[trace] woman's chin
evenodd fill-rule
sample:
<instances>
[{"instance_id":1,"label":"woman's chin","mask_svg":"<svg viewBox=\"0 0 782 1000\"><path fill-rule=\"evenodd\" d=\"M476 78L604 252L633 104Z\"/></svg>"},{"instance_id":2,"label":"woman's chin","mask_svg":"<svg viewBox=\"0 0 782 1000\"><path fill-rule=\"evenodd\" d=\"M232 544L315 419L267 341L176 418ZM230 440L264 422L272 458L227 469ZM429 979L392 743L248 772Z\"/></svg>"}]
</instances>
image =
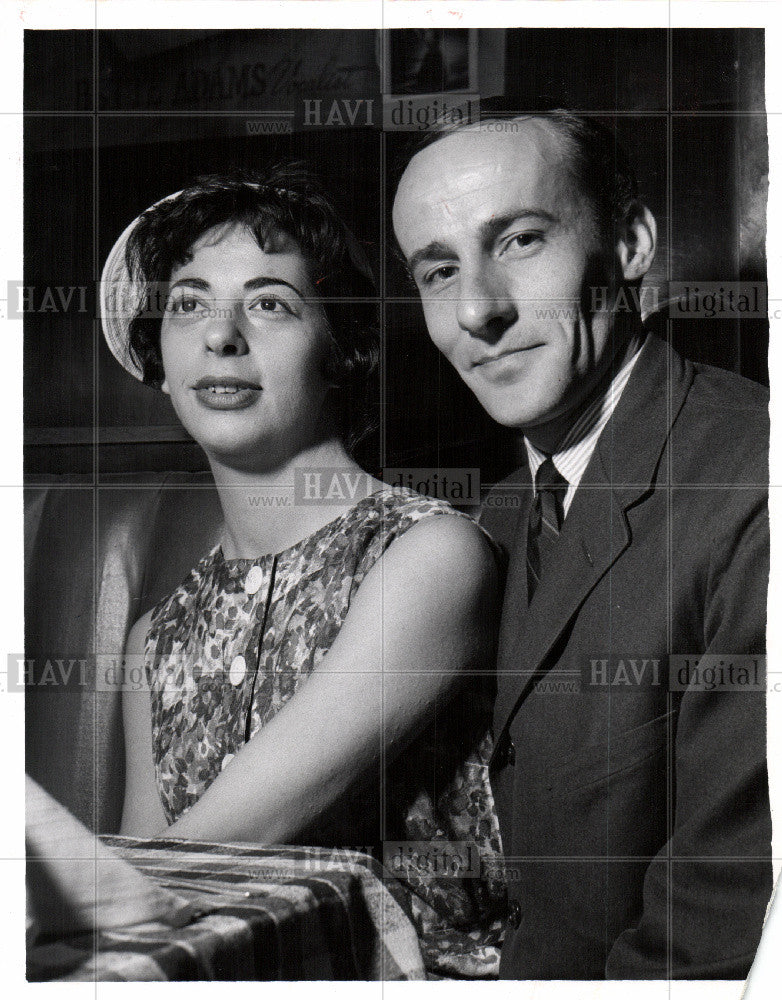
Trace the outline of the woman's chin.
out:
<instances>
[{"instance_id":1,"label":"woman's chin","mask_svg":"<svg viewBox=\"0 0 782 1000\"><path fill-rule=\"evenodd\" d=\"M245 472L267 473L285 462L282 456L286 453L271 441L256 440L246 443L238 443L234 440L229 442L203 441L198 442L205 453L210 464Z\"/></svg>"}]
</instances>

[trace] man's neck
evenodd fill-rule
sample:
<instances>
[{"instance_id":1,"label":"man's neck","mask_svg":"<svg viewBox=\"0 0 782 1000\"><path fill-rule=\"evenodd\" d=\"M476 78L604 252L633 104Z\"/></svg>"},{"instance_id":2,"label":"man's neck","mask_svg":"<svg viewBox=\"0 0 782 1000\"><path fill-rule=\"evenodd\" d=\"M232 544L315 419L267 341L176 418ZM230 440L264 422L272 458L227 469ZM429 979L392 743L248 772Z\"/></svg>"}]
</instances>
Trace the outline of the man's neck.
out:
<instances>
[{"instance_id":1,"label":"man's neck","mask_svg":"<svg viewBox=\"0 0 782 1000\"><path fill-rule=\"evenodd\" d=\"M640 324L630 335L623 338L617 349L583 397L579 398L572 407L553 420L539 426L523 429L524 437L540 451L549 454L555 454L565 437L584 412L596 398L606 393L615 376L638 352L644 341L646 334Z\"/></svg>"}]
</instances>

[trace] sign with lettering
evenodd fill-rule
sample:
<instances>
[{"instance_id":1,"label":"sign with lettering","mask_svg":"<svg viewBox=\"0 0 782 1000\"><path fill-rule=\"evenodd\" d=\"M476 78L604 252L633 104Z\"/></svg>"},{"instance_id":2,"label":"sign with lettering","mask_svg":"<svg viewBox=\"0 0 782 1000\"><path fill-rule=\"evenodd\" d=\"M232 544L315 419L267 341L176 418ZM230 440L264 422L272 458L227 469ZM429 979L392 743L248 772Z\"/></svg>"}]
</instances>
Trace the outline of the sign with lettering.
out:
<instances>
[{"instance_id":1,"label":"sign with lettering","mask_svg":"<svg viewBox=\"0 0 782 1000\"><path fill-rule=\"evenodd\" d=\"M137 45L130 60L121 53L121 32L112 32L112 44L103 46L100 64L100 103L102 109L216 111L268 111L293 112L297 101L319 99L331 95L368 101L379 96L380 87L374 31L333 32L300 30L282 31L224 31L188 41L188 32L176 33L179 44L163 52L151 42L152 51L145 53Z\"/></svg>"}]
</instances>

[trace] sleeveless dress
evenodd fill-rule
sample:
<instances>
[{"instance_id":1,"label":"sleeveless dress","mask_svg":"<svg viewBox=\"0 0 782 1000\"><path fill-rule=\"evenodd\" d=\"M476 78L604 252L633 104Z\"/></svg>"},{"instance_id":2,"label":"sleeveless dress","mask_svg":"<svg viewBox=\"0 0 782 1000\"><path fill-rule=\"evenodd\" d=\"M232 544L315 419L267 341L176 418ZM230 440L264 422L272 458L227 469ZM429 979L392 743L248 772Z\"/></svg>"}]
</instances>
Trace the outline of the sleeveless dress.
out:
<instances>
[{"instance_id":1,"label":"sleeveless dress","mask_svg":"<svg viewBox=\"0 0 782 1000\"><path fill-rule=\"evenodd\" d=\"M195 803L245 742L279 711L322 660L337 635L360 583L393 540L424 518L460 514L446 503L407 490L386 488L360 501L349 511L282 552L253 559L225 559L219 544L207 554L176 590L154 607L145 647L146 672L151 694L153 752L160 798L170 824ZM484 976L497 974L506 898L499 829L488 779L493 673L467 679L452 697L437 704L424 732L400 754L367 770L336 803L296 837L294 843L370 850L387 861L404 886L408 910L417 925L427 968L433 973ZM421 841L442 845L433 865L423 872L404 853L422 855ZM436 864L438 856L447 867L455 841L459 845L458 876ZM466 850L470 866L460 868Z\"/></svg>"}]
</instances>

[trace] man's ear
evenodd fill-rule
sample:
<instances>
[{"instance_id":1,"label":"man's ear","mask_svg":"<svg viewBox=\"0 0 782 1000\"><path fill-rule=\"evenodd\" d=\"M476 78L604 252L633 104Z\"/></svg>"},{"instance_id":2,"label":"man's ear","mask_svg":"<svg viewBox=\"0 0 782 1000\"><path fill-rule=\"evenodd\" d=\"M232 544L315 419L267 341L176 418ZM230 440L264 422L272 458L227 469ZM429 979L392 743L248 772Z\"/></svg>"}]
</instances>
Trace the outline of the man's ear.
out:
<instances>
[{"instance_id":1,"label":"man's ear","mask_svg":"<svg viewBox=\"0 0 782 1000\"><path fill-rule=\"evenodd\" d=\"M617 251L624 279L628 281L640 279L648 272L654 259L657 233L656 222L650 210L640 202L634 202L628 211L624 224L620 231L617 246Z\"/></svg>"},{"instance_id":2,"label":"man's ear","mask_svg":"<svg viewBox=\"0 0 782 1000\"><path fill-rule=\"evenodd\" d=\"M165 378L161 384L160 388L165 394L170 395L170 391L168 382Z\"/></svg>"}]
</instances>

